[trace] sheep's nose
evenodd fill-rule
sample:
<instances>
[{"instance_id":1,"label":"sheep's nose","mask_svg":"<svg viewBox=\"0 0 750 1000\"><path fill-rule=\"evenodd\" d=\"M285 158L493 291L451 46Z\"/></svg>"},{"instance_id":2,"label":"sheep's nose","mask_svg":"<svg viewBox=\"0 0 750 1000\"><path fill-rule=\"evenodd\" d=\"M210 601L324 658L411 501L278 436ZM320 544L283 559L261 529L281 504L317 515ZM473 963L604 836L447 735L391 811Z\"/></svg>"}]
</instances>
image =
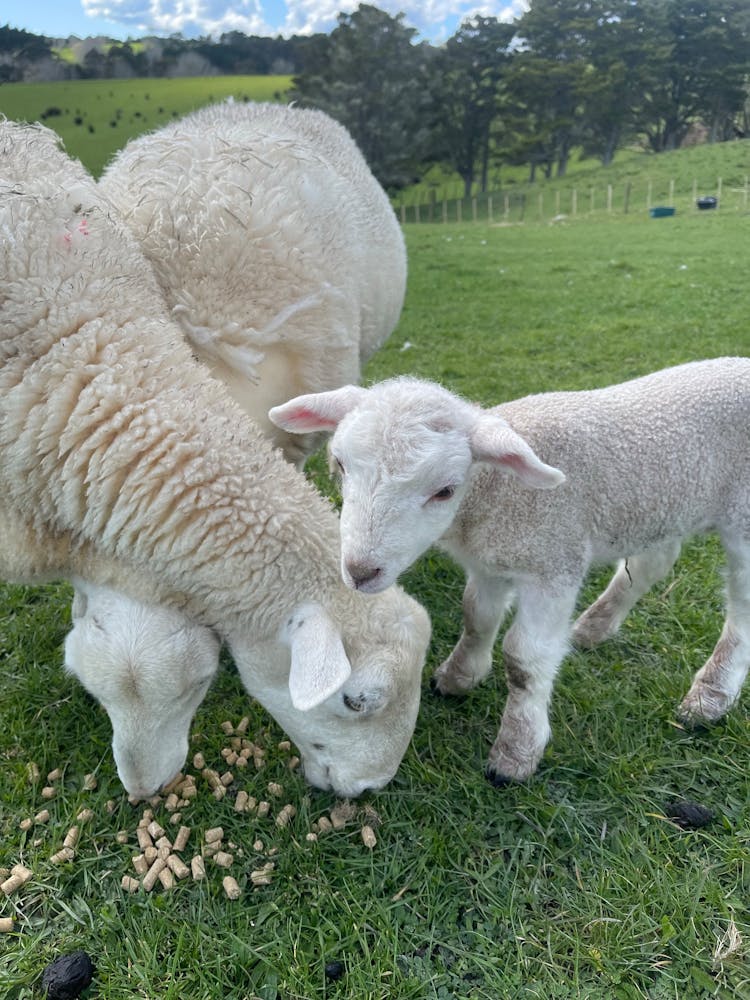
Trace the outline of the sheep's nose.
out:
<instances>
[{"instance_id":1,"label":"sheep's nose","mask_svg":"<svg viewBox=\"0 0 750 1000\"><path fill-rule=\"evenodd\" d=\"M380 575L382 571L380 567L374 567L369 564L360 562L347 560L346 567L348 573L355 587L359 588L375 580Z\"/></svg>"}]
</instances>

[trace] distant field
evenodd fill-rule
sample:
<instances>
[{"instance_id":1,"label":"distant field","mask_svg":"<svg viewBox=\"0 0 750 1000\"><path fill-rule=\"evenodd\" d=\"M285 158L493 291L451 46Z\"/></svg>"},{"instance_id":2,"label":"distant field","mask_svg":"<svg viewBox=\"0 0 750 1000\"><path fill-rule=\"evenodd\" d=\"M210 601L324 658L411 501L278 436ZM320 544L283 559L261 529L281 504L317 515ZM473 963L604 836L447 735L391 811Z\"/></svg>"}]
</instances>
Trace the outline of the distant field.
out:
<instances>
[{"instance_id":1,"label":"distant field","mask_svg":"<svg viewBox=\"0 0 750 1000\"><path fill-rule=\"evenodd\" d=\"M291 76L219 76L170 79L97 80L31 84L5 84L0 87L0 112L10 119L32 121L42 120L61 135L68 153L80 160L97 177L113 154L131 138L201 106L231 96L238 100L279 100L290 85Z\"/></svg>"}]
</instances>

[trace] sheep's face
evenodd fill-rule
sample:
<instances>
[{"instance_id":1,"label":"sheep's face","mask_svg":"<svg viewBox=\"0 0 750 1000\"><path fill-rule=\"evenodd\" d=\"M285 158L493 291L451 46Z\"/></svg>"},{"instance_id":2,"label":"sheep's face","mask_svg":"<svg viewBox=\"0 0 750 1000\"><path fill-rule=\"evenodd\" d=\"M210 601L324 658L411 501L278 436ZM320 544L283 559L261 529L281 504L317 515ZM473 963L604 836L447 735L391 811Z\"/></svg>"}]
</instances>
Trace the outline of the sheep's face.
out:
<instances>
[{"instance_id":1,"label":"sheep's face","mask_svg":"<svg viewBox=\"0 0 750 1000\"><path fill-rule=\"evenodd\" d=\"M74 625L65 642L65 666L106 709L113 729L113 754L121 782L129 794L143 799L154 794L183 768L187 754L190 724L218 669L219 642L211 631L195 624L173 609L139 603L109 589L77 584L73 610Z\"/></svg>"},{"instance_id":2,"label":"sheep's face","mask_svg":"<svg viewBox=\"0 0 750 1000\"><path fill-rule=\"evenodd\" d=\"M287 430L302 433L335 429L329 453L340 469L343 504L341 515L341 570L345 584L364 593L377 593L391 585L425 550L448 532L472 483L474 463L490 463L513 475L527 488L550 489L564 481L564 473L542 462L524 439L499 416L461 399L438 385L409 378L388 380L369 389L354 386L298 397L269 411L270 420Z\"/></svg>"},{"instance_id":3,"label":"sheep's face","mask_svg":"<svg viewBox=\"0 0 750 1000\"><path fill-rule=\"evenodd\" d=\"M230 643L239 672L248 691L263 704L298 747L305 777L314 786L347 797L355 797L368 789L380 789L393 778L405 753L414 730L419 706L421 677L430 635L429 619L423 608L397 587L375 598L352 597L357 612L339 626L342 643L351 671L334 690L311 708L299 709L292 689L305 681L301 675L294 685L290 680L290 655L287 640L249 645L239 641ZM293 672L296 654L292 646L291 659Z\"/></svg>"},{"instance_id":4,"label":"sheep's face","mask_svg":"<svg viewBox=\"0 0 750 1000\"><path fill-rule=\"evenodd\" d=\"M452 429L407 418L399 421L391 412L363 407L344 419L331 442L331 453L340 468L343 504L341 514L341 569L343 580L350 587L372 595L392 585L404 571L449 529L467 489L472 463L471 451L465 435Z\"/></svg>"}]
</instances>

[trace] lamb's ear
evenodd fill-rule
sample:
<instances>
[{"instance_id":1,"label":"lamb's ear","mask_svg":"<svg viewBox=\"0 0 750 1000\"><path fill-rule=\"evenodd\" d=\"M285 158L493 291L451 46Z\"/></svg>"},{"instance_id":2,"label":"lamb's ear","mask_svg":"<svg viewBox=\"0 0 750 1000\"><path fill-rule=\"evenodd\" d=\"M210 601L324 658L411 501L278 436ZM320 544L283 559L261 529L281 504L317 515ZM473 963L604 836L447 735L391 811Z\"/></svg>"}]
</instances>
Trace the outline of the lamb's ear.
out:
<instances>
[{"instance_id":1,"label":"lamb's ear","mask_svg":"<svg viewBox=\"0 0 750 1000\"><path fill-rule=\"evenodd\" d=\"M523 484L529 487L539 489L552 489L565 481L565 474L558 469L542 462L523 438L512 429L502 418L483 412L477 419L471 433L470 442L473 457L477 461L487 462L504 468L516 475Z\"/></svg>"},{"instance_id":2,"label":"lamb's ear","mask_svg":"<svg viewBox=\"0 0 750 1000\"><path fill-rule=\"evenodd\" d=\"M334 430L343 417L358 405L366 396L369 390L359 386L347 385L338 389L319 393L298 396L283 404L273 407L269 412L269 418L274 424L287 431L298 433Z\"/></svg>"},{"instance_id":3,"label":"lamb's ear","mask_svg":"<svg viewBox=\"0 0 750 1000\"><path fill-rule=\"evenodd\" d=\"M307 711L321 703L342 687L351 673L351 666L343 646L340 632L319 604L311 603L297 606L289 616L281 631L280 637L291 649L291 666L289 678L289 690L293 706L300 711Z\"/></svg>"}]
</instances>

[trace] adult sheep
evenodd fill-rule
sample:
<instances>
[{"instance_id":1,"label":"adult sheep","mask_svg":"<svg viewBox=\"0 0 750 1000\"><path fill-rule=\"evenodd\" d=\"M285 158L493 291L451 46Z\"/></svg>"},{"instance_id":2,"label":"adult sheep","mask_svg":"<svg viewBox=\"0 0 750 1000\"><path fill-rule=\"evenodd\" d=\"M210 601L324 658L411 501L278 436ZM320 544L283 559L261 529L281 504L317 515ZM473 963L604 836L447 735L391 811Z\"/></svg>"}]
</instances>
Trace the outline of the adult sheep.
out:
<instances>
[{"instance_id":1,"label":"adult sheep","mask_svg":"<svg viewBox=\"0 0 750 1000\"><path fill-rule=\"evenodd\" d=\"M435 674L439 692L466 693L491 672L493 644L504 612L515 595L518 610L502 644L509 695L499 732L490 753L488 775L495 782L527 778L535 771L549 738L548 705L556 672L568 646L576 596L590 564L622 560L605 592L579 618L572 631L573 640L589 647L614 634L637 599L672 567L685 536L711 529L719 533L728 557L727 621L712 655L696 675L680 709L686 719L711 722L724 714L739 694L750 660L750 358L724 358L682 365L604 389L534 395L486 411L436 385L407 378L390 380L368 389L353 387L293 400L271 414L286 429L301 431L337 428L330 446L343 471L342 572L347 585L364 593L379 593L431 544L438 543L467 571L463 633L451 655Z\"/></svg>"},{"instance_id":2,"label":"adult sheep","mask_svg":"<svg viewBox=\"0 0 750 1000\"><path fill-rule=\"evenodd\" d=\"M297 394L320 391L359 381L361 366L393 331L402 309L406 280L406 257L403 237L389 201L346 129L322 112L277 104L228 102L203 108L158 130L130 141L105 170L99 185L135 235L152 264L169 308L196 353L227 386L230 393L292 461L300 462L317 443L286 434L268 420L267 409Z\"/></svg>"},{"instance_id":3,"label":"adult sheep","mask_svg":"<svg viewBox=\"0 0 750 1000\"><path fill-rule=\"evenodd\" d=\"M413 730L429 627L425 611L398 588L390 588L375 605L344 587L338 573L338 520L330 507L194 359L179 330L164 311L163 297L139 246L83 169L64 155L50 130L3 121L0 127L0 575L7 579L34 582L64 577L178 611L185 619L213 630L228 644L247 689L270 711L298 745L310 782L348 796L385 783L396 770ZM144 795L169 779L185 757L190 711L185 712L184 733L167 746L160 741L159 722L137 694L131 690L137 740L127 747L130 792ZM175 702L193 697L197 678L161 676Z\"/></svg>"}]
</instances>

